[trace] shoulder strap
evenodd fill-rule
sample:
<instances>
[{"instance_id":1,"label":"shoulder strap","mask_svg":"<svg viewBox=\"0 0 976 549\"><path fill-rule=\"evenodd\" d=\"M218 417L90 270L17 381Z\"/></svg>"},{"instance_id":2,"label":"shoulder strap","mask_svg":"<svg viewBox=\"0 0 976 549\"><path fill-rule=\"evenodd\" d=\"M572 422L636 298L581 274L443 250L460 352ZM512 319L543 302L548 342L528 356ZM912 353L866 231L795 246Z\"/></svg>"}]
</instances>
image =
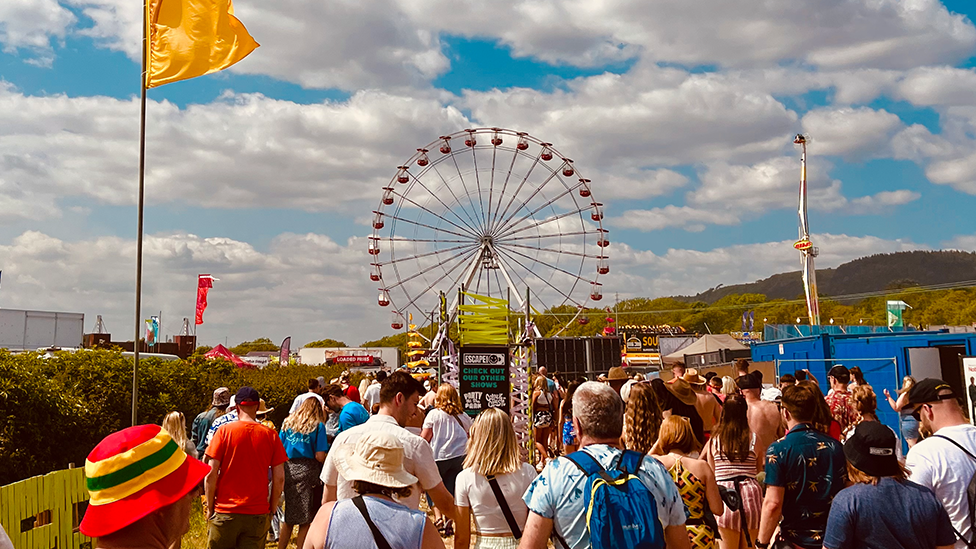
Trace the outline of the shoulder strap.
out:
<instances>
[{"instance_id":1,"label":"shoulder strap","mask_svg":"<svg viewBox=\"0 0 976 549\"><path fill-rule=\"evenodd\" d=\"M353 503L363 516L368 526L372 533L378 549L391 549L390 545L371 519L368 512L363 496L360 495L352 499Z\"/></svg>"},{"instance_id":2,"label":"shoulder strap","mask_svg":"<svg viewBox=\"0 0 976 549\"><path fill-rule=\"evenodd\" d=\"M620 457L619 467L621 471L634 475L637 475L642 464L646 454L631 450L624 450Z\"/></svg>"},{"instance_id":3,"label":"shoulder strap","mask_svg":"<svg viewBox=\"0 0 976 549\"><path fill-rule=\"evenodd\" d=\"M936 434L931 438L940 438L948 441L960 449L970 458L976 460L976 457L968 450L955 440L943 435ZM976 546L976 532L973 533L973 537L971 540L967 541L953 525L953 530L959 540L963 541L967 547L972 547ZM969 500L970 514L970 520L972 524L974 520L973 513L973 507L975 502Z\"/></svg>"},{"instance_id":4,"label":"shoulder strap","mask_svg":"<svg viewBox=\"0 0 976 549\"><path fill-rule=\"evenodd\" d=\"M932 438L940 438L946 440L950 442L964 452L968 456L974 460L976 460L976 456L956 441L948 437L943 435L935 434Z\"/></svg>"},{"instance_id":5,"label":"shoulder strap","mask_svg":"<svg viewBox=\"0 0 976 549\"><path fill-rule=\"evenodd\" d=\"M584 450L578 450L565 456L567 459L583 472L583 474L587 477L605 470L596 458Z\"/></svg>"},{"instance_id":6,"label":"shoulder strap","mask_svg":"<svg viewBox=\"0 0 976 549\"><path fill-rule=\"evenodd\" d=\"M504 516L515 539L518 540L522 537L522 533L497 480L494 475L486 477L493 492L497 502Z\"/></svg>"}]
</instances>

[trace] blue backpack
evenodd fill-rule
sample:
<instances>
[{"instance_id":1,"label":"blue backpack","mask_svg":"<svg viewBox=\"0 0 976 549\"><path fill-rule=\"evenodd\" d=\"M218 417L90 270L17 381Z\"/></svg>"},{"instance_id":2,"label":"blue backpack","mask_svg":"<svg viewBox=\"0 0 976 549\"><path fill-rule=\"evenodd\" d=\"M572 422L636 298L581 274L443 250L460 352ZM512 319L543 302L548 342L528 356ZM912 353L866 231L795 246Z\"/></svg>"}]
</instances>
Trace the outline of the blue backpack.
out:
<instances>
[{"instance_id":1,"label":"blue backpack","mask_svg":"<svg viewBox=\"0 0 976 549\"><path fill-rule=\"evenodd\" d=\"M597 459L585 451L580 450L565 456L585 474L586 480L584 491L584 507L586 515L586 523L592 549L664 549L666 545L655 498L637 475L645 455L629 450L624 450L607 471ZM555 535L565 548L571 548L554 528Z\"/></svg>"}]
</instances>

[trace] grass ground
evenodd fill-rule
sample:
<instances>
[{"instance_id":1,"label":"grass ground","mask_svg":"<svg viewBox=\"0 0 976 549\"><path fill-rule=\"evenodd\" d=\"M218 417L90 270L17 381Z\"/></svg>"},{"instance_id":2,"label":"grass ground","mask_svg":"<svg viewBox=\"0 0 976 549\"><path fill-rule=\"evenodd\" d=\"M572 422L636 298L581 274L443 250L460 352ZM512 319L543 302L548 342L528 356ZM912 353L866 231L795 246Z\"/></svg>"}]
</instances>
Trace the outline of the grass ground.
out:
<instances>
[{"instance_id":1,"label":"grass ground","mask_svg":"<svg viewBox=\"0 0 976 549\"><path fill-rule=\"evenodd\" d=\"M207 526L199 499L195 499L193 503L193 507L190 518L190 528L187 534L183 538L182 545L182 549L206 549L207 545ZM444 538L445 546L449 549L453 549L453 538ZM288 544L288 549L298 549L295 544L293 535L293 540ZM266 549L270 549L277 546L269 543Z\"/></svg>"}]
</instances>

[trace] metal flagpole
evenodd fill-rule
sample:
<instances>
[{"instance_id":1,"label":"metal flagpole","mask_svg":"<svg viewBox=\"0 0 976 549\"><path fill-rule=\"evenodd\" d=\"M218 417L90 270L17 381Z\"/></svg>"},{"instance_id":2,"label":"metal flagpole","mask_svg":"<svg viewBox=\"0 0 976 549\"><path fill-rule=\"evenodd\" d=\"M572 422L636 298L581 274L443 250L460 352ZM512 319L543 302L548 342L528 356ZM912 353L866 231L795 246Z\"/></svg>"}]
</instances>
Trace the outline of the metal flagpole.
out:
<instances>
[{"instance_id":1,"label":"metal flagpole","mask_svg":"<svg viewBox=\"0 0 976 549\"><path fill-rule=\"evenodd\" d=\"M137 231L136 285L135 308L135 333L133 349L132 401L131 420L133 426L137 425L138 387L138 375L140 356L139 338L141 330L141 317L143 254L144 211L145 193L145 160L146 138L146 114L147 92L146 84L148 45L148 0L143 0L143 48L141 77L140 138Z\"/></svg>"}]
</instances>

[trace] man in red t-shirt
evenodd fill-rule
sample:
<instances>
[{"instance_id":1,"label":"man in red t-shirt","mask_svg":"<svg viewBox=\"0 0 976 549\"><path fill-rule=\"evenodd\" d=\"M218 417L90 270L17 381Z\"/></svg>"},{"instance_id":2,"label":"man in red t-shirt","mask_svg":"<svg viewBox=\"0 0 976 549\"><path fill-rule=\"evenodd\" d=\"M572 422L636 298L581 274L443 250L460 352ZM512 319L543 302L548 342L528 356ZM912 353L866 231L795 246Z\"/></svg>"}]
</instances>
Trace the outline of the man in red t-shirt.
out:
<instances>
[{"instance_id":1,"label":"man in red t-shirt","mask_svg":"<svg viewBox=\"0 0 976 549\"><path fill-rule=\"evenodd\" d=\"M256 416L260 401L259 393L251 387L242 387L235 396L239 418L222 426L215 434L206 452L211 468L205 483L208 508L215 510L209 518L208 549L263 549L270 524L270 513L277 508L284 481L284 463L287 457L277 432L257 422ZM268 483L269 468L271 472L272 484L269 500Z\"/></svg>"}]
</instances>

